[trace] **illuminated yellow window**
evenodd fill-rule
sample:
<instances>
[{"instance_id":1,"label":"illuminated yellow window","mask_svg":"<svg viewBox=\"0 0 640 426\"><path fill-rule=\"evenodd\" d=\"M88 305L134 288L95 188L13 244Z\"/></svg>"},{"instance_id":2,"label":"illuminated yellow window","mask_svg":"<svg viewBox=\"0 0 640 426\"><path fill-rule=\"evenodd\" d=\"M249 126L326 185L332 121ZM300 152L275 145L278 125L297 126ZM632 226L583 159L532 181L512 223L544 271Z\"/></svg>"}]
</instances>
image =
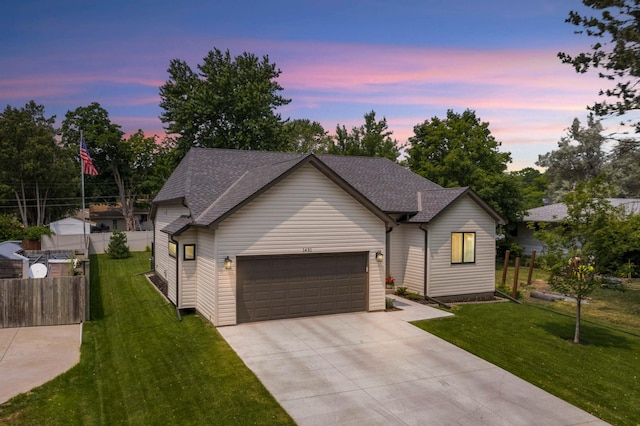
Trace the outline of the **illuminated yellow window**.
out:
<instances>
[{"instance_id":1,"label":"illuminated yellow window","mask_svg":"<svg viewBox=\"0 0 640 426\"><path fill-rule=\"evenodd\" d=\"M475 232L453 232L451 235L451 263L475 263Z\"/></svg>"},{"instance_id":2,"label":"illuminated yellow window","mask_svg":"<svg viewBox=\"0 0 640 426\"><path fill-rule=\"evenodd\" d=\"M184 248L184 260L195 260L195 244L185 244L183 248Z\"/></svg>"}]
</instances>

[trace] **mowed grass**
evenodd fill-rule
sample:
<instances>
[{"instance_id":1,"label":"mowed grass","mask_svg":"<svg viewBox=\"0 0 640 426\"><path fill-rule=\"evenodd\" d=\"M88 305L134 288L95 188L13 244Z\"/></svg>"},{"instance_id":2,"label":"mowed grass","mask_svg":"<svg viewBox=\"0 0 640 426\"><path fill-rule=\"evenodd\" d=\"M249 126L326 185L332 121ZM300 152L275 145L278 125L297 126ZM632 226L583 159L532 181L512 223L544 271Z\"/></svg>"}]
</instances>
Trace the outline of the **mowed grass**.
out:
<instances>
[{"instance_id":1,"label":"mowed grass","mask_svg":"<svg viewBox=\"0 0 640 426\"><path fill-rule=\"evenodd\" d=\"M0 406L0 424L53 425L175 424L268 425L294 424L288 415L227 344L213 327L194 314L183 316L183 322L177 320L175 309L164 300L139 273L148 269L148 253L134 253L132 259L112 260L104 256L91 257L91 299L92 321L84 324L80 363L68 372L27 394L22 394Z\"/></svg>"},{"instance_id":2,"label":"mowed grass","mask_svg":"<svg viewBox=\"0 0 640 426\"><path fill-rule=\"evenodd\" d=\"M640 425L640 335L629 333L607 324L599 324L591 321L582 323L581 335L584 344L576 345L569 341L573 336L575 322L574 317L529 304L493 303L494 304L459 305L454 307L455 317L418 322L414 324L526 380L614 425Z\"/></svg>"}]
</instances>

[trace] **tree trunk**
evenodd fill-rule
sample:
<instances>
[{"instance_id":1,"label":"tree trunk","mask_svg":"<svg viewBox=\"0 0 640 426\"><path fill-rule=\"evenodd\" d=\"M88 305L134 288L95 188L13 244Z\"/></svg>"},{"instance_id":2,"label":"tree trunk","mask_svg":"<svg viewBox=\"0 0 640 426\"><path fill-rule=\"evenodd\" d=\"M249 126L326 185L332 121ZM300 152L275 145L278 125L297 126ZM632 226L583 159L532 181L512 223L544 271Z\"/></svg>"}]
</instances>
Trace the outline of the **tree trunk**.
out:
<instances>
[{"instance_id":1,"label":"tree trunk","mask_svg":"<svg viewBox=\"0 0 640 426\"><path fill-rule=\"evenodd\" d=\"M43 197L40 196L39 184L40 183L36 182L36 190L35 194L36 198L36 225L40 225L44 224L45 213L46 207L46 202L48 195L48 189L46 189Z\"/></svg>"},{"instance_id":2,"label":"tree trunk","mask_svg":"<svg viewBox=\"0 0 640 426\"><path fill-rule=\"evenodd\" d=\"M119 196L121 207L121 211L123 215L125 223L125 227L126 231L134 231L135 229L134 213L133 208L133 197L127 197L126 194L125 184L117 168L114 166L112 169L115 181L118 188Z\"/></svg>"},{"instance_id":3,"label":"tree trunk","mask_svg":"<svg viewBox=\"0 0 640 426\"><path fill-rule=\"evenodd\" d=\"M28 227L28 220L27 211L26 198L24 190L24 181L20 181L21 186L22 198L18 191L14 189L14 193L16 197L17 202L23 225L24 227Z\"/></svg>"},{"instance_id":4,"label":"tree trunk","mask_svg":"<svg viewBox=\"0 0 640 426\"><path fill-rule=\"evenodd\" d=\"M575 331L574 336L573 343L578 344L580 341L580 324L581 302L581 298L577 296L576 301L577 299L576 312L576 318Z\"/></svg>"}]
</instances>

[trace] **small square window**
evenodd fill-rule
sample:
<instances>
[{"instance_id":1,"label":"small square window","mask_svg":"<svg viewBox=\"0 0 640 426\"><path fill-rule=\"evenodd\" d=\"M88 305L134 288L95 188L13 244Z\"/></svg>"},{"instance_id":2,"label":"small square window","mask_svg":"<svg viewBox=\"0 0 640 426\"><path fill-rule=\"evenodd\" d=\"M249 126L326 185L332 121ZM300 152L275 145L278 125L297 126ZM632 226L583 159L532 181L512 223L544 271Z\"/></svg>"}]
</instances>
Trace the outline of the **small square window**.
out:
<instances>
[{"instance_id":1,"label":"small square window","mask_svg":"<svg viewBox=\"0 0 640 426\"><path fill-rule=\"evenodd\" d=\"M184 260L188 261L191 260L195 260L196 251L195 250L195 244L186 244L183 246L184 252L184 257L183 255Z\"/></svg>"},{"instance_id":2,"label":"small square window","mask_svg":"<svg viewBox=\"0 0 640 426\"><path fill-rule=\"evenodd\" d=\"M177 244L174 242L169 240L168 247L169 256L173 258L177 258Z\"/></svg>"},{"instance_id":3,"label":"small square window","mask_svg":"<svg viewBox=\"0 0 640 426\"><path fill-rule=\"evenodd\" d=\"M475 239L476 235L475 232L453 232L451 235L451 264L470 263L475 263Z\"/></svg>"}]
</instances>

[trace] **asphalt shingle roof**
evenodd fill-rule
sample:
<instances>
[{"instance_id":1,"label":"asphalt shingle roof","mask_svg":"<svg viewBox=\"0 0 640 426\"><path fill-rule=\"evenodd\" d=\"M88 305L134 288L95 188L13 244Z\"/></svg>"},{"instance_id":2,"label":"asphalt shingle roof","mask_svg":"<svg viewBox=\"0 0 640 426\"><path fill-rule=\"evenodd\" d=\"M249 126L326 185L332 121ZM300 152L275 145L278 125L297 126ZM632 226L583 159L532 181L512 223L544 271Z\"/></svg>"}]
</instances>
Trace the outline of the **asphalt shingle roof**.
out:
<instances>
[{"instance_id":1,"label":"asphalt shingle roof","mask_svg":"<svg viewBox=\"0 0 640 426\"><path fill-rule=\"evenodd\" d=\"M524 218L524 222L557 222L567 216L567 206L561 202L531 209L527 211ZM640 199L612 198L607 198L610 204L615 207L624 207L628 213L640 213Z\"/></svg>"},{"instance_id":2,"label":"asphalt shingle roof","mask_svg":"<svg viewBox=\"0 0 640 426\"><path fill-rule=\"evenodd\" d=\"M184 199L185 204L191 209L191 224L205 226L212 224L275 181L306 161L318 161L349 186L367 199L383 213L412 215L410 222L426 223L430 221L461 195L468 192L468 188L444 188L408 170L385 158L303 154L199 148L192 148L165 184L154 200L154 204ZM179 218L176 223L165 227L165 232L174 233L186 227L185 218ZM418 206L419 197L422 205Z\"/></svg>"}]
</instances>

